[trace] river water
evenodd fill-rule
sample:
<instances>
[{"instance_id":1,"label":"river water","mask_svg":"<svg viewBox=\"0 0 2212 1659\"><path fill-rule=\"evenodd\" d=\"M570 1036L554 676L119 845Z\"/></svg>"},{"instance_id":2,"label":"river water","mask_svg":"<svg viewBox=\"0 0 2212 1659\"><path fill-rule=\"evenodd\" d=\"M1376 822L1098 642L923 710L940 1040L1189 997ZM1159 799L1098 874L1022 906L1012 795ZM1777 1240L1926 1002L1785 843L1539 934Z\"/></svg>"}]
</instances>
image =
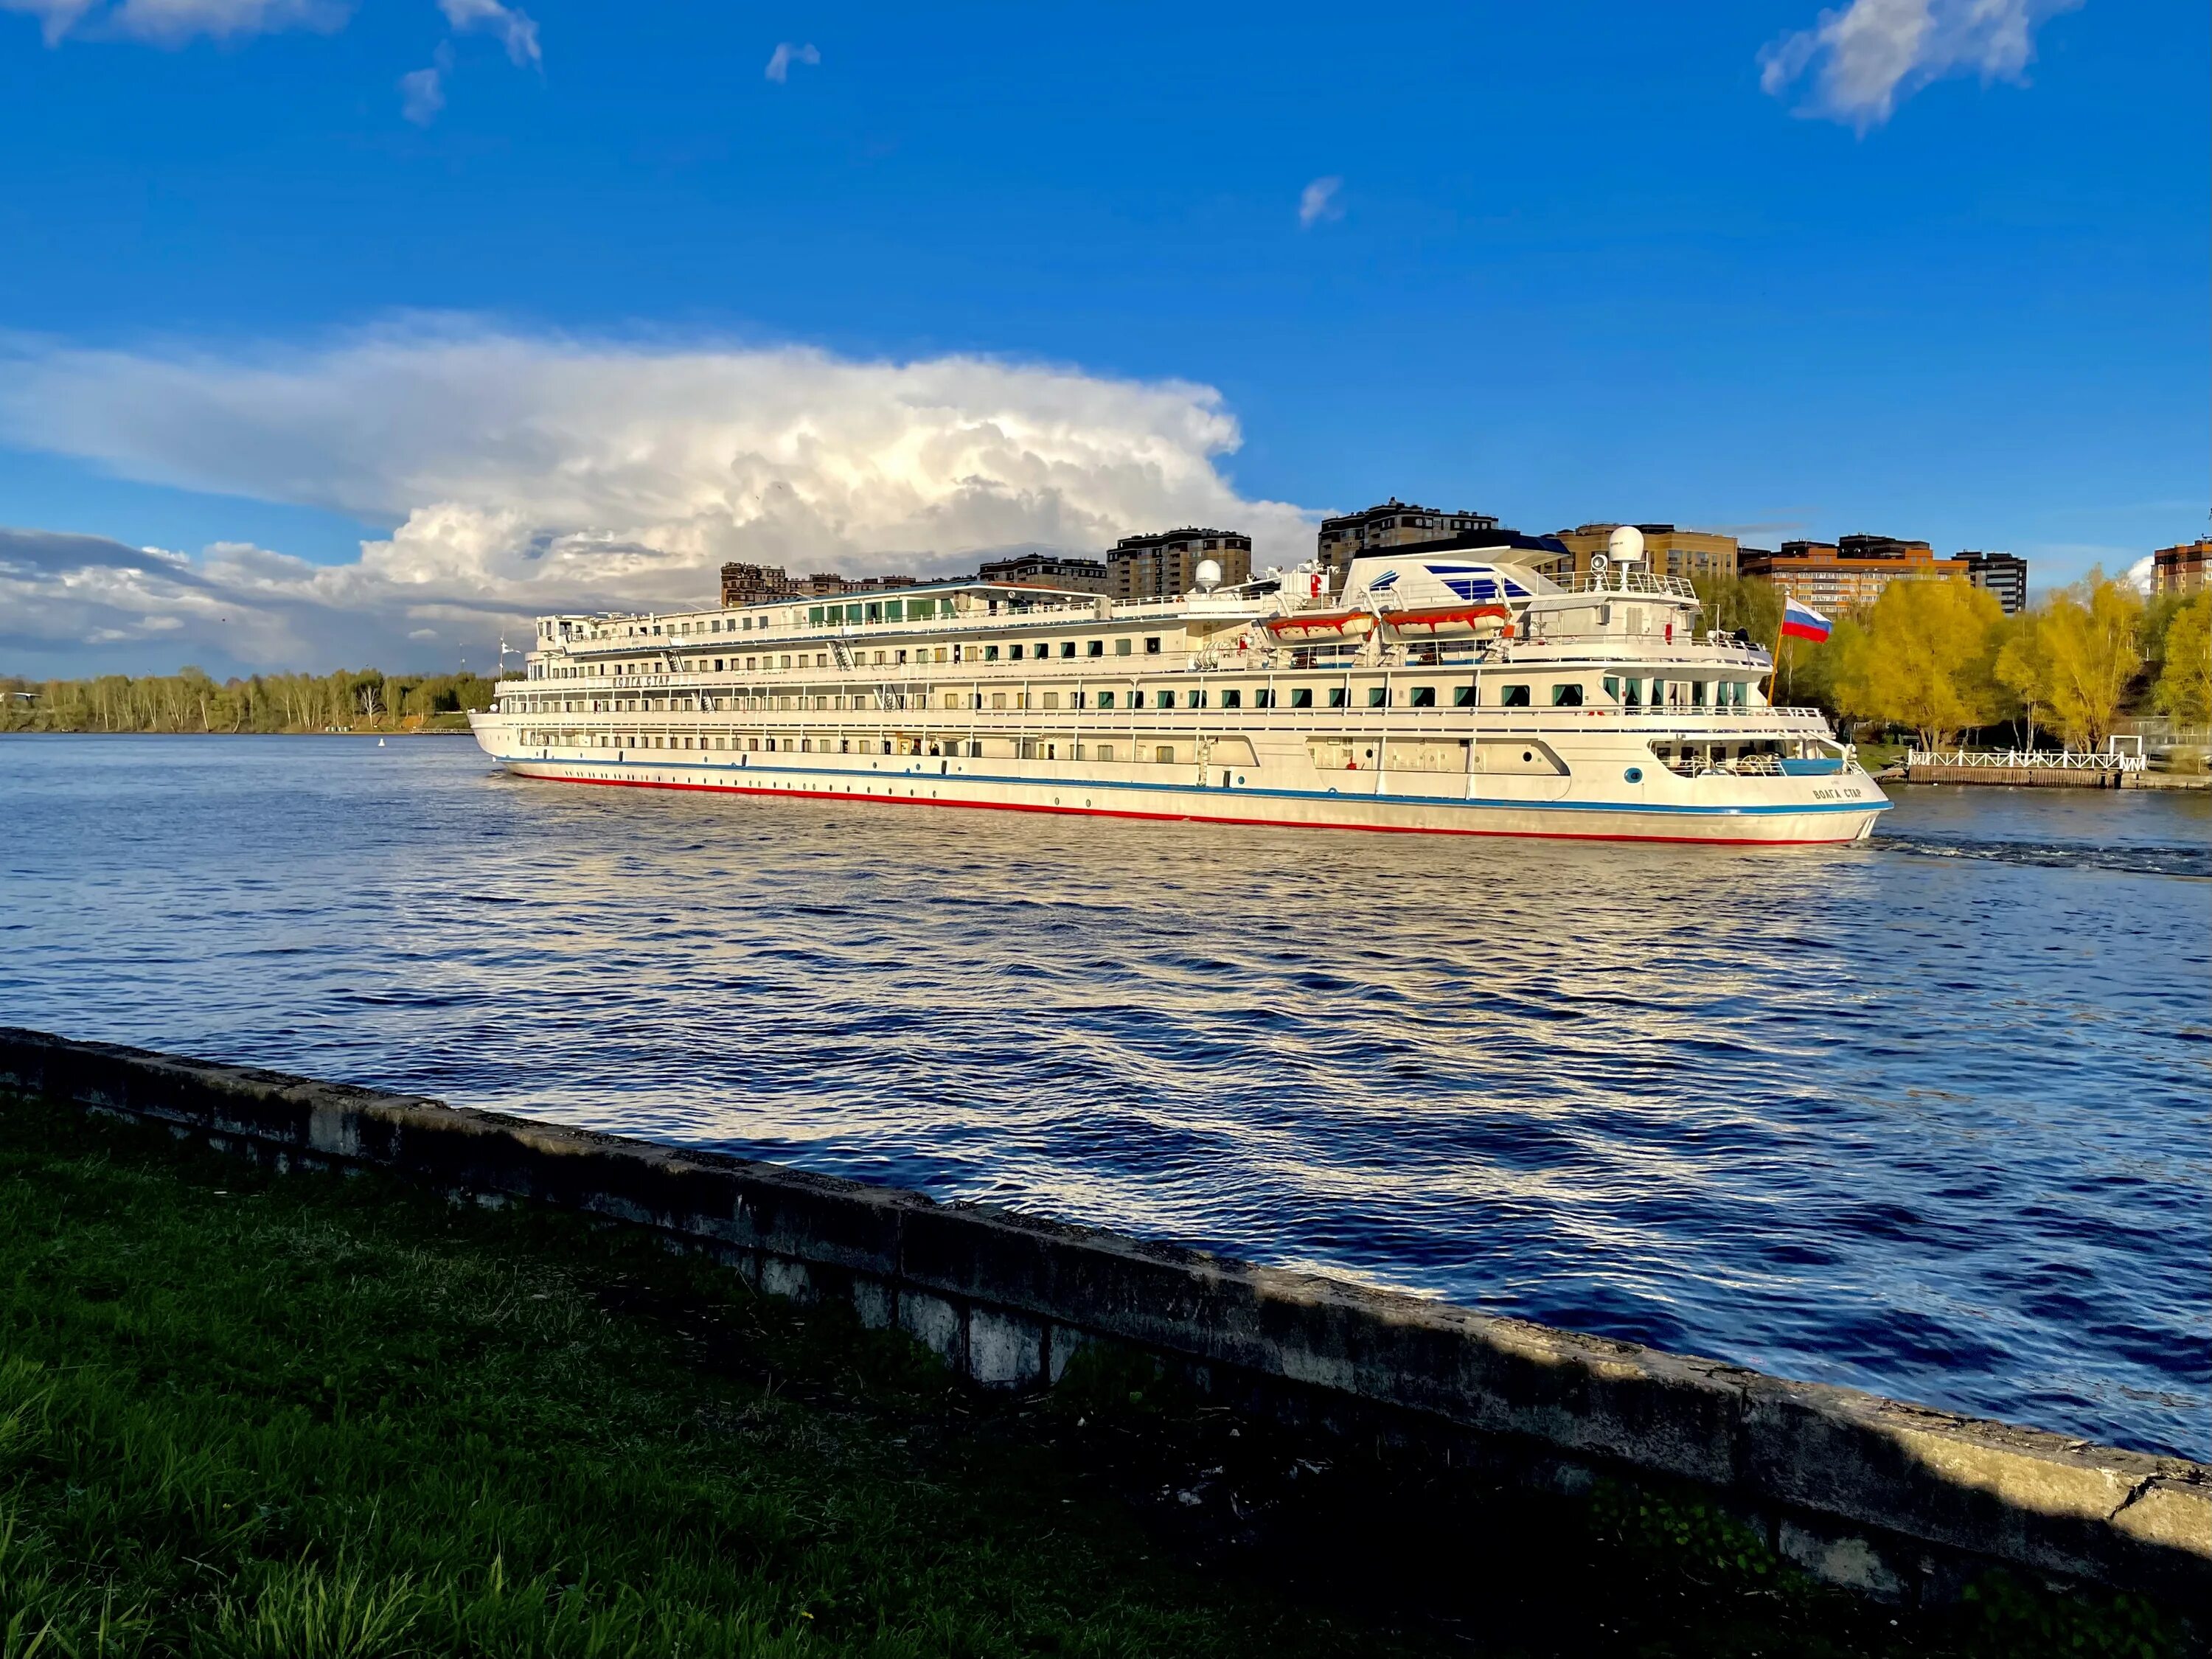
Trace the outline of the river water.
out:
<instances>
[{"instance_id":1,"label":"river water","mask_svg":"<svg viewBox=\"0 0 2212 1659\"><path fill-rule=\"evenodd\" d=\"M1751 851L1320 833L566 787L504 778L463 739L58 738L0 740L0 1021L233 1060L749 1155L1108 1226L2152 1450L2212 1456L2212 799L2200 794L1905 789L1870 846Z\"/></svg>"}]
</instances>

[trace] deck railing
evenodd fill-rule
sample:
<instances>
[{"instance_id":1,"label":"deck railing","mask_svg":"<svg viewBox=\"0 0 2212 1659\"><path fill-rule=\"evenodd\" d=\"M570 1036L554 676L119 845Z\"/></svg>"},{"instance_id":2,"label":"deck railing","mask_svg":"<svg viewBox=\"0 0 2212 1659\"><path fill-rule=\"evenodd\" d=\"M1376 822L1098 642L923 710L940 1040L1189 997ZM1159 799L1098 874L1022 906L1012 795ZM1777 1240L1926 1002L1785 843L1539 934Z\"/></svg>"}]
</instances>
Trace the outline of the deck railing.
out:
<instances>
[{"instance_id":1,"label":"deck railing","mask_svg":"<svg viewBox=\"0 0 2212 1659\"><path fill-rule=\"evenodd\" d=\"M2140 752L2030 750L1928 750L1915 747L1908 750L1906 766L2001 769L2048 769L2065 770L2132 772L2145 770L2147 760Z\"/></svg>"}]
</instances>

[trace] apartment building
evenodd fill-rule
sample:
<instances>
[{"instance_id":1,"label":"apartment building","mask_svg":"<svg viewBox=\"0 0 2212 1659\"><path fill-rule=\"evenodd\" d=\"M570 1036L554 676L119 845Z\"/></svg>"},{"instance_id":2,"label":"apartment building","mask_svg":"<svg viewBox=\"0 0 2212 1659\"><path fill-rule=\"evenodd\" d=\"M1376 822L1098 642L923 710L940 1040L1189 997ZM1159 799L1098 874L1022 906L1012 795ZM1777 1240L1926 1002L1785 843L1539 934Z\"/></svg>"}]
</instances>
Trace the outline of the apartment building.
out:
<instances>
[{"instance_id":1,"label":"apartment building","mask_svg":"<svg viewBox=\"0 0 2212 1659\"><path fill-rule=\"evenodd\" d=\"M1870 606L1891 581L1900 580L1970 580L1968 563L1962 558L1936 559L1929 543L1871 535L1853 535L1832 544L1803 540L1784 542L1778 551L1745 548L1738 550L1739 574L1765 578L1790 595L1829 615Z\"/></svg>"},{"instance_id":2,"label":"apartment building","mask_svg":"<svg viewBox=\"0 0 2212 1659\"><path fill-rule=\"evenodd\" d=\"M863 594L915 586L921 579L913 576L885 575L854 579L835 573L814 573L801 578L792 578L783 568L732 562L720 566L721 605L726 609L780 599L832 596L848 593Z\"/></svg>"},{"instance_id":3,"label":"apartment building","mask_svg":"<svg viewBox=\"0 0 2212 1659\"><path fill-rule=\"evenodd\" d=\"M1221 564L1223 586L1235 586L1250 580L1252 544L1249 536L1209 528L1188 527L1162 533L1124 538L1107 554L1108 590L1117 602L1178 596L1194 588L1197 565L1209 557Z\"/></svg>"},{"instance_id":4,"label":"apartment building","mask_svg":"<svg viewBox=\"0 0 2212 1659\"><path fill-rule=\"evenodd\" d=\"M1738 538L1721 533L1683 529L1671 524L1649 523L1634 526L1644 536L1646 564L1653 573L1698 580L1733 577L1738 573ZM1591 554L1606 550L1610 535L1621 526L1608 522L1586 524L1553 534L1568 550L1567 558L1555 557L1537 568L1555 579L1589 572Z\"/></svg>"},{"instance_id":5,"label":"apartment building","mask_svg":"<svg viewBox=\"0 0 2212 1659\"><path fill-rule=\"evenodd\" d=\"M1448 513L1434 508L1405 503L1395 498L1359 513L1323 520L1318 534L1318 552L1326 569L1340 572L1361 554L1386 549L1454 541L1474 533L1498 531L1500 523L1497 517L1465 511Z\"/></svg>"},{"instance_id":6,"label":"apartment building","mask_svg":"<svg viewBox=\"0 0 2212 1659\"><path fill-rule=\"evenodd\" d=\"M1038 585L1058 589L1105 593L1112 592L1112 580L1107 563L1099 560L1046 553L1038 551L982 563L977 579L981 581Z\"/></svg>"},{"instance_id":7,"label":"apartment building","mask_svg":"<svg viewBox=\"0 0 2212 1659\"><path fill-rule=\"evenodd\" d=\"M1968 580L1997 597L2006 616L2016 616L2026 611L2027 600L2027 562L2008 552L1961 551L1954 556L1966 563Z\"/></svg>"},{"instance_id":8,"label":"apartment building","mask_svg":"<svg viewBox=\"0 0 2212 1659\"><path fill-rule=\"evenodd\" d=\"M2153 555L2153 592L2159 594L2196 594L2206 588L2206 565L2208 555L2212 555L2212 539L2201 538L2192 543L2157 549Z\"/></svg>"}]
</instances>

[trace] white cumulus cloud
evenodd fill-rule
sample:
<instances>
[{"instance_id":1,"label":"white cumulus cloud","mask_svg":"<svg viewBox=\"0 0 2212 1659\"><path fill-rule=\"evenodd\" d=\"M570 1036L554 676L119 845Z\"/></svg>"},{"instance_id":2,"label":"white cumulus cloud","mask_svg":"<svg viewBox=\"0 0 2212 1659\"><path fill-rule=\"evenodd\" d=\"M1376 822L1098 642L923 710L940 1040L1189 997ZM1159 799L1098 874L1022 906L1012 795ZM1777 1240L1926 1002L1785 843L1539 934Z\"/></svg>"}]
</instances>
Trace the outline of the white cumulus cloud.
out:
<instances>
[{"instance_id":1,"label":"white cumulus cloud","mask_svg":"<svg viewBox=\"0 0 2212 1659\"><path fill-rule=\"evenodd\" d=\"M1243 498L1218 466L1240 438L1217 392L1187 382L1113 380L1069 368L957 356L897 362L848 360L805 347L696 346L547 338L450 324L391 326L313 350L218 356L184 352L36 348L0 361L0 434L18 445L81 457L129 477L337 510L398 526L347 564L319 566L259 548L226 544L190 559L124 549L94 558L53 552L0 588L32 637L83 641L98 627L139 630L146 616L228 619L222 637L241 661L307 661L342 636L384 641L401 662L410 635L483 641L543 611L711 602L718 563L732 557L804 570L971 570L979 555L1018 545L1098 550L1122 534L1196 523L1249 531L1262 565L1310 554L1312 516L1289 504Z\"/></svg>"},{"instance_id":2,"label":"white cumulus cloud","mask_svg":"<svg viewBox=\"0 0 2212 1659\"><path fill-rule=\"evenodd\" d=\"M0 9L39 17L46 43L52 46L71 33L135 40L162 46L177 46L201 35L222 40L300 28L328 33L343 27L352 10L348 0L0 0Z\"/></svg>"},{"instance_id":3,"label":"white cumulus cloud","mask_svg":"<svg viewBox=\"0 0 2212 1659\"><path fill-rule=\"evenodd\" d=\"M1301 192L1297 212L1298 223L1302 228L1310 228L1316 222L1342 219L1344 209L1339 198L1343 181L1340 176L1328 176L1313 179Z\"/></svg>"},{"instance_id":4,"label":"white cumulus cloud","mask_svg":"<svg viewBox=\"0 0 2212 1659\"><path fill-rule=\"evenodd\" d=\"M764 70L764 78L779 84L787 82L790 66L794 63L817 66L821 61L820 52L812 44L797 45L785 41L776 46Z\"/></svg>"},{"instance_id":5,"label":"white cumulus cloud","mask_svg":"<svg viewBox=\"0 0 2212 1659\"><path fill-rule=\"evenodd\" d=\"M1762 89L1780 97L1810 76L1810 88L1798 112L1847 123L1863 131L1888 119L1899 100L1935 80L1958 74L1976 73L1984 81L2021 82L2033 55L2033 32L2047 17L2075 8L2081 0L1853 0L1843 9L1822 12L1812 27L1791 33L1759 53Z\"/></svg>"}]
</instances>

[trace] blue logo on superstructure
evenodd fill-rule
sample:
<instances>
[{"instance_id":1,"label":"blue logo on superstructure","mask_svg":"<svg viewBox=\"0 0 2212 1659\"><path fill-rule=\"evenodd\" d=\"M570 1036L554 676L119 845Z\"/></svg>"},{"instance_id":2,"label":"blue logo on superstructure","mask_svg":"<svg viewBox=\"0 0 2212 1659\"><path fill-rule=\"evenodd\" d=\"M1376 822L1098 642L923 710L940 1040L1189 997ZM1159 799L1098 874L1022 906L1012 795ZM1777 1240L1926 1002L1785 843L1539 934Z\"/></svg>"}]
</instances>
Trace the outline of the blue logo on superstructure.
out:
<instances>
[{"instance_id":1,"label":"blue logo on superstructure","mask_svg":"<svg viewBox=\"0 0 2212 1659\"><path fill-rule=\"evenodd\" d=\"M1459 599L1469 602L1494 600L1499 596L1500 584L1494 567L1486 564L1460 563L1428 564L1424 568ZM1520 592L1518 586L1508 580L1505 585L1508 591Z\"/></svg>"},{"instance_id":2,"label":"blue logo on superstructure","mask_svg":"<svg viewBox=\"0 0 2212 1659\"><path fill-rule=\"evenodd\" d=\"M1370 580L1367 586L1370 592L1386 590L1395 583L1399 577L1399 573L1392 569Z\"/></svg>"}]
</instances>

